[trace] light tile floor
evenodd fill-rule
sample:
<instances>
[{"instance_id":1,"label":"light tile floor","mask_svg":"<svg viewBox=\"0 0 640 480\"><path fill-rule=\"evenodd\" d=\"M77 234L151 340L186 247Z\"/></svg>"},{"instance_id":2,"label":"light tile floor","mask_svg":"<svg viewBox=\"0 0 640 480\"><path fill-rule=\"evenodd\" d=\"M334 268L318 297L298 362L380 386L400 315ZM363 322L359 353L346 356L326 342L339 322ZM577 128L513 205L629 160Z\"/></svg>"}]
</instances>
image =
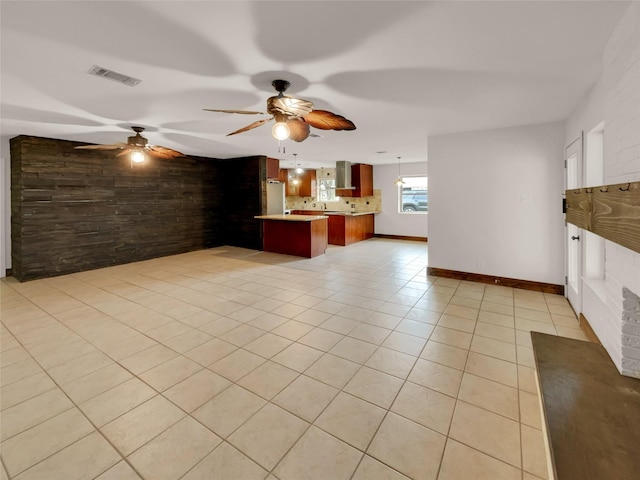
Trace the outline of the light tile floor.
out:
<instances>
[{"instance_id":1,"label":"light tile floor","mask_svg":"<svg viewBox=\"0 0 640 480\"><path fill-rule=\"evenodd\" d=\"M534 330L585 339L564 297L510 288L426 276L427 250L425 243L374 239L347 247L331 247L323 257L305 259L225 247L25 283L3 278L1 285L1 432L2 479L36 480L221 479L321 480L451 479L546 479L546 465L529 330Z\"/></svg>"}]
</instances>

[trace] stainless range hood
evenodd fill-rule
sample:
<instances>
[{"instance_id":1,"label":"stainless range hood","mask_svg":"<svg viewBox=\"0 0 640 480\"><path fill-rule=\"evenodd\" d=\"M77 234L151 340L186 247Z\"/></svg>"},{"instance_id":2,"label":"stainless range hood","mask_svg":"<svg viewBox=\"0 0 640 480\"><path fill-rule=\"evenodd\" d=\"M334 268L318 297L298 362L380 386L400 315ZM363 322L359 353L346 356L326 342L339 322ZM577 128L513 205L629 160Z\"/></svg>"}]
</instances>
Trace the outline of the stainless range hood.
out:
<instances>
[{"instance_id":1,"label":"stainless range hood","mask_svg":"<svg viewBox=\"0 0 640 480\"><path fill-rule=\"evenodd\" d=\"M351 183L351 162L345 161L336 161L336 188L341 189L352 189L354 188Z\"/></svg>"}]
</instances>

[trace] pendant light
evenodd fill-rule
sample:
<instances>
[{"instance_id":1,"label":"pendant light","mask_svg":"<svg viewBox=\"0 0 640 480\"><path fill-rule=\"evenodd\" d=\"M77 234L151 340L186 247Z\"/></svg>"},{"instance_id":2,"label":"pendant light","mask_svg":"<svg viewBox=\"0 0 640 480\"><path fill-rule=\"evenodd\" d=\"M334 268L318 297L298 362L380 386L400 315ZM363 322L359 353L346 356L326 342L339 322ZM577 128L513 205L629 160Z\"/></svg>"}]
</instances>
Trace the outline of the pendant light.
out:
<instances>
[{"instance_id":1,"label":"pendant light","mask_svg":"<svg viewBox=\"0 0 640 480\"><path fill-rule=\"evenodd\" d=\"M398 162L398 177L396 181L394 182L396 186L400 187L401 186L405 183L402 179L400 172L400 161L401 157L397 156Z\"/></svg>"},{"instance_id":2,"label":"pendant light","mask_svg":"<svg viewBox=\"0 0 640 480\"><path fill-rule=\"evenodd\" d=\"M300 182L299 177L298 179L298 174L303 172L303 170L298 168L297 159L297 155L298 154L294 153L294 159L295 173L295 177L292 182L294 185L298 185Z\"/></svg>"}]
</instances>

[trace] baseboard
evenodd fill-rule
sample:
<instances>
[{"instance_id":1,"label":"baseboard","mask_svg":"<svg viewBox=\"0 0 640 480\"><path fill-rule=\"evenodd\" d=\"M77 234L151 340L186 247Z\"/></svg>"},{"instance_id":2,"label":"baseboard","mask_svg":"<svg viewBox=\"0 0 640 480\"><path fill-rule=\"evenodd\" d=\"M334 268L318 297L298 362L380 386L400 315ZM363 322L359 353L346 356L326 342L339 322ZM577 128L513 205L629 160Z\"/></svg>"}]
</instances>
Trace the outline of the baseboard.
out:
<instances>
[{"instance_id":1,"label":"baseboard","mask_svg":"<svg viewBox=\"0 0 640 480\"><path fill-rule=\"evenodd\" d=\"M400 240L418 241L421 242L428 242L428 238L427 237L405 236L396 235L378 234L374 234L374 237L381 238Z\"/></svg>"},{"instance_id":2,"label":"baseboard","mask_svg":"<svg viewBox=\"0 0 640 480\"><path fill-rule=\"evenodd\" d=\"M504 277L493 276L481 274L462 272L444 269L429 267L427 269L427 275L476 282L522 289L560 295L564 295L564 285L558 285L532 281L515 279Z\"/></svg>"},{"instance_id":3,"label":"baseboard","mask_svg":"<svg viewBox=\"0 0 640 480\"><path fill-rule=\"evenodd\" d=\"M601 345L601 343L588 321L584 315L581 312L579 315L579 324L581 329L585 334L590 341Z\"/></svg>"}]
</instances>

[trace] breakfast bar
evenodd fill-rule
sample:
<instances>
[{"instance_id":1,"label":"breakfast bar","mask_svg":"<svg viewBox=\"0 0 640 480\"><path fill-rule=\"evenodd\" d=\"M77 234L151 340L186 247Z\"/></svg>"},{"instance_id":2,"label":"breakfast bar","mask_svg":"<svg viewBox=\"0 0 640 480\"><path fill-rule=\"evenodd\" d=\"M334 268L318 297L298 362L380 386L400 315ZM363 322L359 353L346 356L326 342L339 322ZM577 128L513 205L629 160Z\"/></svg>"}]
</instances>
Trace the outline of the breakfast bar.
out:
<instances>
[{"instance_id":1,"label":"breakfast bar","mask_svg":"<svg viewBox=\"0 0 640 480\"><path fill-rule=\"evenodd\" d=\"M372 211L362 212L332 211L325 211L321 213L328 216L328 244L345 246L350 244L368 239L374 237L374 214L377 213ZM318 210L295 210L291 213L303 215L318 215Z\"/></svg>"},{"instance_id":2,"label":"breakfast bar","mask_svg":"<svg viewBox=\"0 0 640 480\"><path fill-rule=\"evenodd\" d=\"M328 243L328 217L324 215L283 215L278 214L257 216L255 218L263 221L263 251L310 258L325 254Z\"/></svg>"}]
</instances>

